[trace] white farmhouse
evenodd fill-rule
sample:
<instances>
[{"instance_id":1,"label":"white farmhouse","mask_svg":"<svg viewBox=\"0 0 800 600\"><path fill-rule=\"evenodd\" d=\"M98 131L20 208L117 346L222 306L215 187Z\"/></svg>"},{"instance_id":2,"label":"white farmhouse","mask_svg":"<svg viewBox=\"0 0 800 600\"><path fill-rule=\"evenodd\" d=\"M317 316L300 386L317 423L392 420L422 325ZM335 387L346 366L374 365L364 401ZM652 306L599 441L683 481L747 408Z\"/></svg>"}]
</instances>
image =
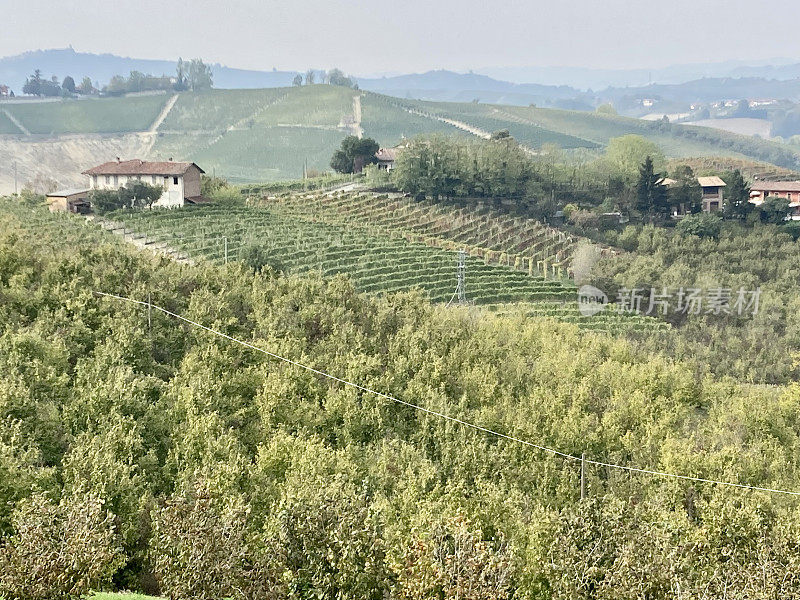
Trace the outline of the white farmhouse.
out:
<instances>
[{"instance_id":1,"label":"white farmhouse","mask_svg":"<svg viewBox=\"0 0 800 600\"><path fill-rule=\"evenodd\" d=\"M164 191L154 206L163 207L181 207L188 203L193 204L202 202L201 189L201 175L205 172L194 163L169 161L157 162L150 162L137 159L122 161L118 159L83 171L83 174L89 177L89 185L91 189L118 189L131 181L138 180L148 184L162 186Z\"/></svg>"}]
</instances>

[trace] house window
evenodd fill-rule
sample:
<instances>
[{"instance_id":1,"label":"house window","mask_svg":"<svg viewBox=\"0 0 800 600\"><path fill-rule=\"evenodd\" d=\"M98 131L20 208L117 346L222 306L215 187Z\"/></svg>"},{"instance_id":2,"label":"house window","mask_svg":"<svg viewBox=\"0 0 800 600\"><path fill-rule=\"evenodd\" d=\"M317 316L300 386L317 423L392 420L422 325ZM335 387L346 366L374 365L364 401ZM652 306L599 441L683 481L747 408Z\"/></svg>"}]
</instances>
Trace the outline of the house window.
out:
<instances>
[{"instance_id":1,"label":"house window","mask_svg":"<svg viewBox=\"0 0 800 600\"><path fill-rule=\"evenodd\" d=\"M93 187L97 187L97 183L98 179L97 175L94 175L92 179L93 183Z\"/></svg>"},{"instance_id":2,"label":"house window","mask_svg":"<svg viewBox=\"0 0 800 600\"><path fill-rule=\"evenodd\" d=\"M154 186L156 183L156 177L157 176L153 175L151 177L151 182Z\"/></svg>"},{"instance_id":3,"label":"house window","mask_svg":"<svg viewBox=\"0 0 800 600\"><path fill-rule=\"evenodd\" d=\"M113 178L113 182L114 186L117 186L119 183L119 177L116 175L114 175Z\"/></svg>"},{"instance_id":4,"label":"house window","mask_svg":"<svg viewBox=\"0 0 800 600\"><path fill-rule=\"evenodd\" d=\"M178 177L176 176L174 177L173 178L173 183L174 185L178 185Z\"/></svg>"},{"instance_id":5,"label":"house window","mask_svg":"<svg viewBox=\"0 0 800 600\"><path fill-rule=\"evenodd\" d=\"M106 175L105 178L105 182L106 184L110 184L111 182L111 177L108 175Z\"/></svg>"}]
</instances>

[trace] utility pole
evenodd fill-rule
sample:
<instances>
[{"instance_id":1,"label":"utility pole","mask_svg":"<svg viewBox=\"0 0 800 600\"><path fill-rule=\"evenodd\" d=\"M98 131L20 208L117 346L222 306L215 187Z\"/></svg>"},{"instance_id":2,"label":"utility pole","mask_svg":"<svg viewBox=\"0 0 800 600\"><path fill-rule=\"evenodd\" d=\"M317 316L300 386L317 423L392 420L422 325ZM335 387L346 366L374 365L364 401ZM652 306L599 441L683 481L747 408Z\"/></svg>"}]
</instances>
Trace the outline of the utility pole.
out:
<instances>
[{"instance_id":1,"label":"utility pole","mask_svg":"<svg viewBox=\"0 0 800 600\"><path fill-rule=\"evenodd\" d=\"M152 313L151 294L152 293L148 292L148 298L147 302L148 306L148 311L147 315L148 323L148 330L151 330L151 321L152 321L151 317Z\"/></svg>"},{"instance_id":2,"label":"utility pole","mask_svg":"<svg viewBox=\"0 0 800 600\"><path fill-rule=\"evenodd\" d=\"M581 456L581 461L580 484L580 496L581 500L584 500L586 495L585 484L585 451Z\"/></svg>"},{"instance_id":3,"label":"utility pole","mask_svg":"<svg viewBox=\"0 0 800 600\"><path fill-rule=\"evenodd\" d=\"M465 262L466 258L466 254L465 250L459 250L458 253L457 280L457 298L459 304L466 304L465 289L465 275L466 267Z\"/></svg>"},{"instance_id":4,"label":"utility pole","mask_svg":"<svg viewBox=\"0 0 800 600\"><path fill-rule=\"evenodd\" d=\"M224 261L226 265L228 262L228 239L226 235L223 239L224 241Z\"/></svg>"},{"instance_id":5,"label":"utility pole","mask_svg":"<svg viewBox=\"0 0 800 600\"><path fill-rule=\"evenodd\" d=\"M18 193L17 184L17 163L15 160L13 164L14 170L14 193L15 197Z\"/></svg>"}]
</instances>

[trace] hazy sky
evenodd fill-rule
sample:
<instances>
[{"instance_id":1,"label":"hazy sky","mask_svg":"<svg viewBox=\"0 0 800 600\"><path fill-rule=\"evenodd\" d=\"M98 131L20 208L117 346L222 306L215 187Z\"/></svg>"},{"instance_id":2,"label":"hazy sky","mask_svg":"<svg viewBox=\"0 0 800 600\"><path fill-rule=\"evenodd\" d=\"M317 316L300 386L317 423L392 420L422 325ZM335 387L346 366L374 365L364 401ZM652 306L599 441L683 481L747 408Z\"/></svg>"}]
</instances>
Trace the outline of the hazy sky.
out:
<instances>
[{"instance_id":1,"label":"hazy sky","mask_svg":"<svg viewBox=\"0 0 800 600\"><path fill-rule=\"evenodd\" d=\"M763 3L746 0L672 0L665 2L641 0L350 0L300 0L280 2L265 0L133 0L0 0L0 22L4 23L0 37L0 57L33 49L73 46L76 50L145 58L198 57L235 67L259 69L295 69L340 67L353 74L393 71L420 71L435 68L465 69L493 66L580 66L605 68L658 67L678 63L783 57L800 59L800 0L773 0Z\"/></svg>"}]
</instances>

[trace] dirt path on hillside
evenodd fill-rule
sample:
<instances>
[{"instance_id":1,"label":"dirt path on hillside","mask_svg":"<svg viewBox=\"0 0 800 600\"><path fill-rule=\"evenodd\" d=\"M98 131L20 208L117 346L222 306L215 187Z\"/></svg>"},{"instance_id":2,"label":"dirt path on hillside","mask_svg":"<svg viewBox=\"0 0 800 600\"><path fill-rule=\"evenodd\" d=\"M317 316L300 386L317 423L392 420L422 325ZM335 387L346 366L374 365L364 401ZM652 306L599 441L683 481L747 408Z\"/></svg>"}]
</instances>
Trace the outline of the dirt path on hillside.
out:
<instances>
[{"instance_id":1,"label":"dirt path on hillside","mask_svg":"<svg viewBox=\"0 0 800 600\"><path fill-rule=\"evenodd\" d=\"M362 117L362 111L361 94L358 94L353 97L353 110L354 122L352 127L353 135L357 136L360 140L363 136L363 129L361 125Z\"/></svg>"},{"instance_id":2,"label":"dirt path on hillside","mask_svg":"<svg viewBox=\"0 0 800 600\"><path fill-rule=\"evenodd\" d=\"M487 140L491 138L491 133L483 129L471 125L465 122L408 108L401 105L397 105L402 109L411 114L439 121L445 123L476 136ZM517 142L520 148L525 152L531 155L538 155L537 151L524 144Z\"/></svg>"},{"instance_id":3,"label":"dirt path on hillside","mask_svg":"<svg viewBox=\"0 0 800 600\"><path fill-rule=\"evenodd\" d=\"M6 109L3 109L3 112L21 132L25 135L30 135L30 131L13 115Z\"/></svg>"},{"instance_id":4,"label":"dirt path on hillside","mask_svg":"<svg viewBox=\"0 0 800 600\"><path fill-rule=\"evenodd\" d=\"M148 133L155 133L166 118L172 109L179 98L179 94L174 94L165 104L161 111L157 117L148 130Z\"/></svg>"}]
</instances>

